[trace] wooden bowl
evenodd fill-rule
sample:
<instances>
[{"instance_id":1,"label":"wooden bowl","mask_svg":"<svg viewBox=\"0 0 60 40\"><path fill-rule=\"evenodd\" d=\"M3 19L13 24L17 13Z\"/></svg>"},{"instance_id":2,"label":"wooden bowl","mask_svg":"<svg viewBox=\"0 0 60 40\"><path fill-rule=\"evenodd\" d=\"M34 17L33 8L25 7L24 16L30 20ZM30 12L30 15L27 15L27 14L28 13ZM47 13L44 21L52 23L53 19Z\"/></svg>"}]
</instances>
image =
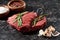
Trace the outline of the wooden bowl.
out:
<instances>
[{"instance_id":1,"label":"wooden bowl","mask_svg":"<svg viewBox=\"0 0 60 40\"><path fill-rule=\"evenodd\" d=\"M26 3L22 0L12 0L8 2L8 7L13 11L21 11L25 9L26 5Z\"/></svg>"}]
</instances>

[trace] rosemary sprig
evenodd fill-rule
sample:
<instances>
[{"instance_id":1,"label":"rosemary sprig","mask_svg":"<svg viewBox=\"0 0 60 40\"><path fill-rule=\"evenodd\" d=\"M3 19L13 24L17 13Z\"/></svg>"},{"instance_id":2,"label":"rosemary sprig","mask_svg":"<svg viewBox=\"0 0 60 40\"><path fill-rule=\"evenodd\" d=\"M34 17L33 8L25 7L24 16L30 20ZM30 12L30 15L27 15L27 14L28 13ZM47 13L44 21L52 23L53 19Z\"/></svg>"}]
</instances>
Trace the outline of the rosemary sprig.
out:
<instances>
[{"instance_id":1,"label":"rosemary sprig","mask_svg":"<svg viewBox=\"0 0 60 40\"><path fill-rule=\"evenodd\" d=\"M24 13L19 13L16 18L14 22L18 21L16 22L18 22L18 26L22 26L22 16L27 12L22 12Z\"/></svg>"},{"instance_id":2,"label":"rosemary sprig","mask_svg":"<svg viewBox=\"0 0 60 40\"><path fill-rule=\"evenodd\" d=\"M49 14L43 14L39 16L39 20L42 20L44 16L47 16Z\"/></svg>"},{"instance_id":3,"label":"rosemary sprig","mask_svg":"<svg viewBox=\"0 0 60 40\"><path fill-rule=\"evenodd\" d=\"M33 22L33 25L35 25L38 20L38 18L35 18Z\"/></svg>"},{"instance_id":4,"label":"rosemary sprig","mask_svg":"<svg viewBox=\"0 0 60 40\"><path fill-rule=\"evenodd\" d=\"M22 18L18 19L18 26L21 26L22 24L22 19L20 19Z\"/></svg>"},{"instance_id":5,"label":"rosemary sprig","mask_svg":"<svg viewBox=\"0 0 60 40\"><path fill-rule=\"evenodd\" d=\"M17 16L18 26L21 26L22 24L22 18L21 20L22 15L19 14L18 18Z\"/></svg>"},{"instance_id":6,"label":"rosemary sprig","mask_svg":"<svg viewBox=\"0 0 60 40\"><path fill-rule=\"evenodd\" d=\"M41 15L38 17L34 19L33 24L34 25L40 20L42 20L44 16L47 16L47 14L42 14L44 15Z\"/></svg>"},{"instance_id":7,"label":"rosemary sprig","mask_svg":"<svg viewBox=\"0 0 60 40\"><path fill-rule=\"evenodd\" d=\"M23 13L19 14L18 14L16 18L17 23L18 21L18 26L21 26L22 24L22 18L21 20L22 15L21 14Z\"/></svg>"}]
</instances>

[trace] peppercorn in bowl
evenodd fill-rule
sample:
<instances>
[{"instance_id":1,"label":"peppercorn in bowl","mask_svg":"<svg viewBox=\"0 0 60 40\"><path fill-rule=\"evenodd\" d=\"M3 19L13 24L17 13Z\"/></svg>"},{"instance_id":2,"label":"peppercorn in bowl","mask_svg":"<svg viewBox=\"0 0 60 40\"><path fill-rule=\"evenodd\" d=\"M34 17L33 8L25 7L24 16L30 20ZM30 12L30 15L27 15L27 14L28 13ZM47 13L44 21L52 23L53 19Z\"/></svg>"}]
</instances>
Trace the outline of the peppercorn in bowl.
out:
<instances>
[{"instance_id":1,"label":"peppercorn in bowl","mask_svg":"<svg viewBox=\"0 0 60 40\"><path fill-rule=\"evenodd\" d=\"M26 3L22 0L11 0L13 1L9 1L7 5L8 5L9 8L13 11L21 11L25 9L26 5Z\"/></svg>"}]
</instances>

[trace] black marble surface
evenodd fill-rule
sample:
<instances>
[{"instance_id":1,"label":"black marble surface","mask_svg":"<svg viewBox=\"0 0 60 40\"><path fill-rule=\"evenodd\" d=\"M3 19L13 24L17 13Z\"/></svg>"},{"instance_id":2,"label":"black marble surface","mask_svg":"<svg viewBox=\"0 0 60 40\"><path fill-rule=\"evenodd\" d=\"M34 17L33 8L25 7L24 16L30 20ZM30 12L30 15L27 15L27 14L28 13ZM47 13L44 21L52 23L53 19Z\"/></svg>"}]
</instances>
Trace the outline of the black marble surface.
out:
<instances>
[{"instance_id":1,"label":"black marble surface","mask_svg":"<svg viewBox=\"0 0 60 40\"><path fill-rule=\"evenodd\" d=\"M47 20L48 22L46 26L47 28L49 25L53 25L56 29L56 30L60 32L60 0L24 0L27 4L26 10L31 11L35 11L39 8L43 8L45 10L43 12L50 15L47 16ZM34 32L29 34L24 34L20 32L19 32L15 29L10 26L6 21L5 19L1 20L0 18L0 40L60 40L60 34L58 37L54 37L48 38L42 36L40 37L37 36L38 32ZM0 0L0 5L3 4L7 4L9 0Z\"/></svg>"}]
</instances>

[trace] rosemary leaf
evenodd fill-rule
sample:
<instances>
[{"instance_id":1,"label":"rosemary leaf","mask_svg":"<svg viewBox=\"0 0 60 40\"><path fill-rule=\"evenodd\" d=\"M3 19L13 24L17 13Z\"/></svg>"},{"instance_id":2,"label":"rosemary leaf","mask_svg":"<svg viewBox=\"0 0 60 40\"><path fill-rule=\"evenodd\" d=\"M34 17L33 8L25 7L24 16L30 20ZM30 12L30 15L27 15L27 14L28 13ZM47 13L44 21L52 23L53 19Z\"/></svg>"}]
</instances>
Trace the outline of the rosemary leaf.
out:
<instances>
[{"instance_id":1,"label":"rosemary leaf","mask_svg":"<svg viewBox=\"0 0 60 40\"><path fill-rule=\"evenodd\" d=\"M20 19L20 23L19 26L22 26L22 19Z\"/></svg>"},{"instance_id":2,"label":"rosemary leaf","mask_svg":"<svg viewBox=\"0 0 60 40\"><path fill-rule=\"evenodd\" d=\"M22 24L22 20L20 18L18 21L18 26L21 26Z\"/></svg>"},{"instance_id":3,"label":"rosemary leaf","mask_svg":"<svg viewBox=\"0 0 60 40\"><path fill-rule=\"evenodd\" d=\"M17 19L18 23L18 26L21 26L22 24L21 16L22 17L21 15L20 17L20 13Z\"/></svg>"},{"instance_id":4,"label":"rosemary leaf","mask_svg":"<svg viewBox=\"0 0 60 40\"><path fill-rule=\"evenodd\" d=\"M34 19L33 24L34 26L40 19L41 21L44 16L47 16L47 14L42 14L44 15L41 15L38 17Z\"/></svg>"},{"instance_id":5,"label":"rosemary leaf","mask_svg":"<svg viewBox=\"0 0 60 40\"><path fill-rule=\"evenodd\" d=\"M46 14L41 15L39 16L39 20L42 20L43 17L48 15Z\"/></svg>"},{"instance_id":6,"label":"rosemary leaf","mask_svg":"<svg viewBox=\"0 0 60 40\"><path fill-rule=\"evenodd\" d=\"M21 26L22 24L22 18L21 20L22 16L26 13L22 12L24 13L19 13L17 16L15 21L14 22L18 21L16 22L18 22L18 26Z\"/></svg>"},{"instance_id":7,"label":"rosemary leaf","mask_svg":"<svg viewBox=\"0 0 60 40\"><path fill-rule=\"evenodd\" d=\"M27 12L19 13L17 17L18 25L19 26L23 25L22 24L22 16L26 13L28 12L26 11Z\"/></svg>"},{"instance_id":8,"label":"rosemary leaf","mask_svg":"<svg viewBox=\"0 0 60 40\"><path fill-rule=\"evenodd\" d=\"M35 25L38 19L37 18L33 21L33 25Z\"/></svg>"}]
</instances>

